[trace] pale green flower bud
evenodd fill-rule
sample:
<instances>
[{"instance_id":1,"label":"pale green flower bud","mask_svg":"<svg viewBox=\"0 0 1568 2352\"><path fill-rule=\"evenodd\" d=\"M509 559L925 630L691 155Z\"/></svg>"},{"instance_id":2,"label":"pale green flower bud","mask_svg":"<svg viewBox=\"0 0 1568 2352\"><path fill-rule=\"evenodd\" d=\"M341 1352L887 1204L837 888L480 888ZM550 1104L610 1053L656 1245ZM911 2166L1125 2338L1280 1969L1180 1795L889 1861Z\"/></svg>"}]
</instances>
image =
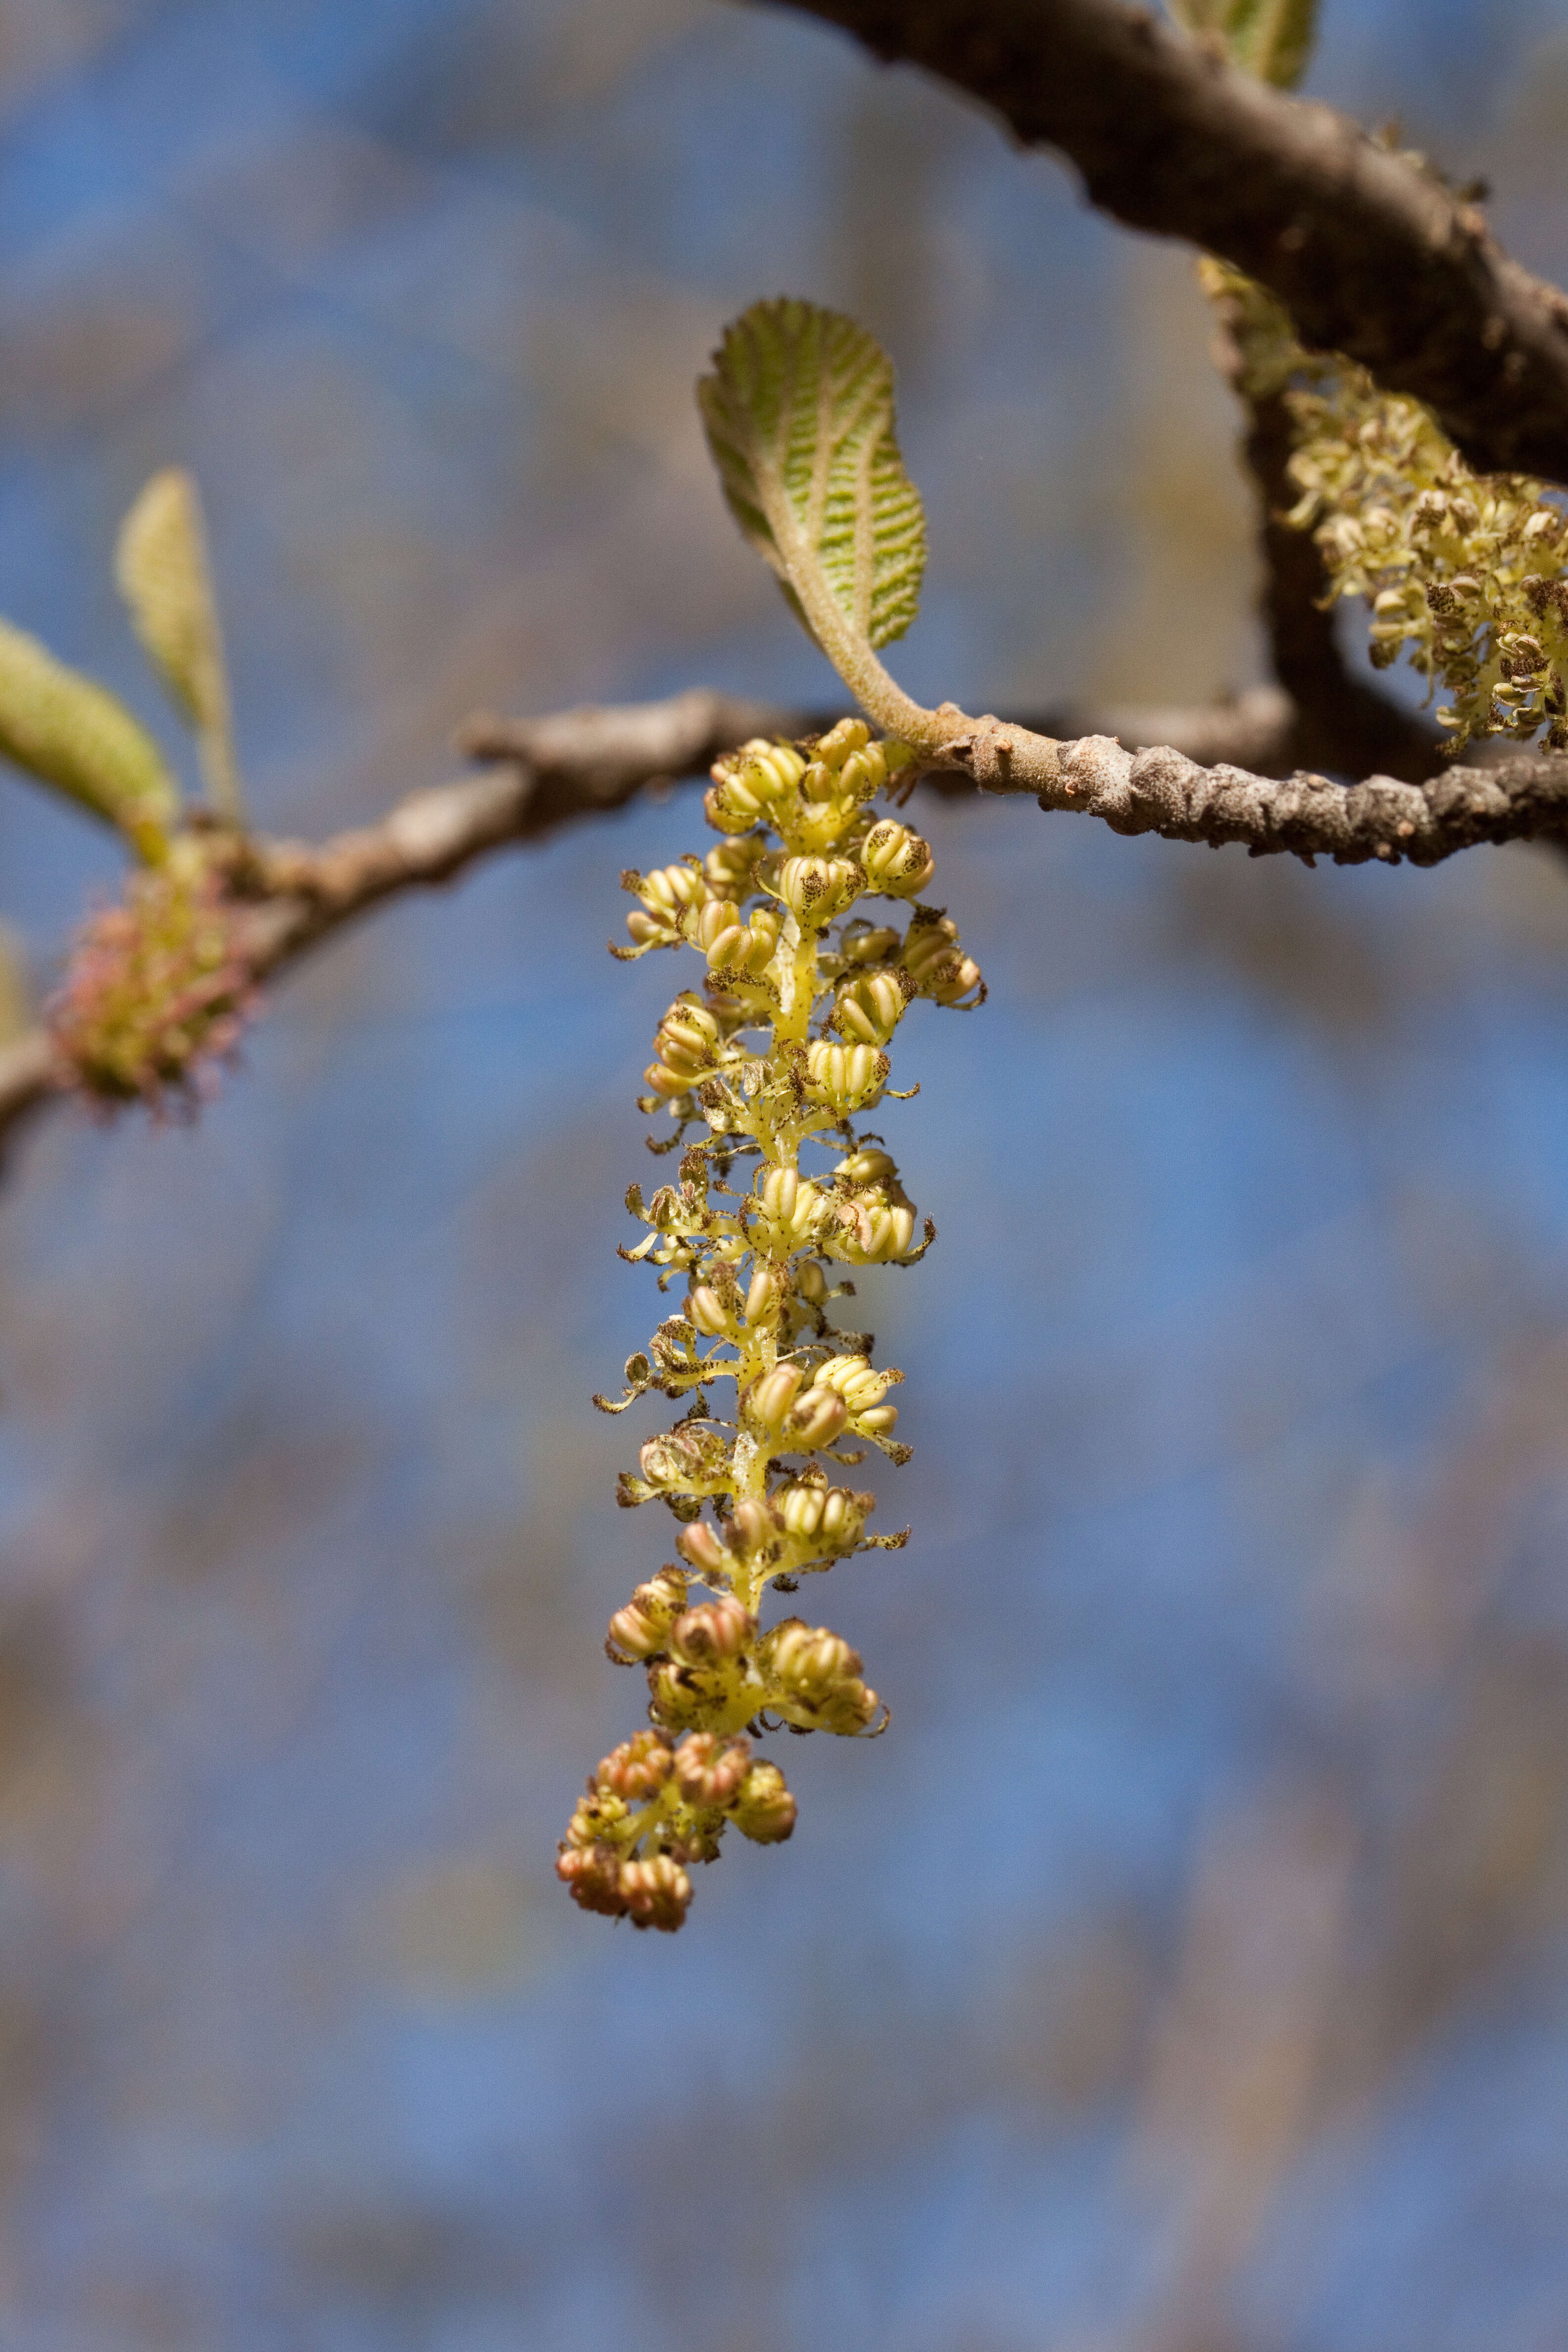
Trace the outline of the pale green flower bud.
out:
<instances>
[{"instance_id":1,"label":"pale green flower bud","mask_svg":"<svg viewBox=\"0 0 1568 2352\"><path fill-rule=\"evenodd\" d=\"M860 845L860 857L873 891L894 897L914 897L929 884L934 872L934 861L928 842L897 821L886 818L872 827Z\"/></svg>"},{"instance_id":2,"label":"pale green flower bud","mask_svg":"<svg viewBox=\"0 0 1568 2352\"><path fill-rule=\"evenodd\" d=\"M827 1297L827 1283L821 1265L814 1259L806 1259L796 1267L795 1273L795 1286L797 1297L813 1307L821 1307Z\"/></svg>"},{"instance_id":3,"label":"pale green flower bud","mask_svg":"<svg viewBox=\"0 0 1568 2352\"><path fill-rule=\"evenodd\" d=\"M735 1328L734 1321L719 1292L710 1286L700 1285L691 1291L687 1302L686 1311L688 1318L698 1331L709 1337L733 1337Z\"/></svg>"},{"instance_id":4,"label":"pale green flower bud","mask_svg":"<svg viewBox=\"0 0 1568 2352\"><path fill-rule=\"evenodd\" d=\"M849 858L804 855L786 857L778 867L777 885L779 896L802 921L819 929L849 903L866 885L864 869Z\"/></svg>"},{"instance_id":5,"label":"pale green flower bud","mask_svg":"<svg viewBox=\"0 0 1568 2352\"><path fill-rule=\"evenodd\" d=\"M785 1620L768 1638L761 1662L775 1688L773 1704L790 1719L812 1727L847 1735L866 1728L875 1717L879 1701L861 1678L862 1660L849 1644L826 1628L811 1628L799 1619Z\"/></svg>"},{"instance_id":6,"label":"pale green flower bud","mask_svg":"<svg viewBox=\"0 0 1568 2352\"><path fill-rule=\"evenodd\" d=\"M843 1429L847 1414L844 1401L830 1391L812 1388L801 1398L791 1417L791 1432L805 1448L813 1448L829 1444Z\"/></svg>"},{"instance_id":7,"label":"pale green flower bud","mask_svg":"<svg viewBox=\"0 0 1568 2352\"><path fill-rule=\"evenodd\" d=\"M784 1256L807 1244L829 1209L826 1195L808 1180L801 1179L793 1168L769 1169L764 1174L757 1195L762 1230L758 1239L769 1255Z\"/></svg>"},{"instance_id":8,"label":"pale green flower bud","mask_svg":"<svg viewBox=\"0 0 1568 2352\"><path fill-rule=\"evenodd\" d=\"M954 1004L978 987L984 992L980 969L960 948L956 927L945 917L931 922L912 924L904 944L902 961L919 993L945 1005Z\"/></svg>"},{"instance_id":9,"label":"pale green flower bud","mask_svg":"<svg viewBox=\"0 0 1568 2352\"><path fill-rule=\"evenodd\" d=\"M774 1499L787 1534L799 1544L821 1544L824 1548L849 1549L858 1539L871 1498L846 1489L803 1482L780 1489Z\"/></svg>"},{"instance_id":10,"label":"pale green flower bud","mask_svg":"<svg viewBox=\"0 0 1568 2352\"><path fill-rule=\"evenodd\" d=\"M791 1835L796 1821L796 1803L778 1766L762 1759L752 1765L728 1810L740 1832L752 1842L766 1843L784 1842Z\"/></svg>"},{"instance_id":11,"label":"pale green flower bud","mask_svg":"<svg viewBox=\"0 0 1568 2352\"><path fill-rule=\"evenodd\" d=\"M687 1871L670 1857L660 1854L648 1861L629 1861L620 1865L619 1888L624 1908L637 1927L675 1933L682 1925L693 1894Z\"/></svg>"},{"instance_id":12,"label":"pale green flower bud","mask_svg":"<svg viewBox=\"0 0 1568 2352\"><path fill-rule=\"evenodd\" d=\"M713 784L704 799L709 824L731 835L753 824L769 813L773 803L793 794L807 762L791 745L757 739L717 762L710 772Z\"/></svg>"},{"instance_id":13,"label":"pale green flower bud","mask_svg":"<svg viewBox=\"0 0 1568 2352\"><path fill-rule=\"evenodd\" d=\"M813 1040L806 1048L806 1072L808 1089L816 1097L845 1114L870 1107L879 1097L891 1069L888 1055L871 1045L859 1044L847 1046L824 1040Z\"/></svg>"},{"instance_id":14,"label":"pale green flower bud","mask_svg":"<svg viewBox=\"0 0 1568 2352\"><path fill-rule=\"evenodd\" d=\"M778 1286L773 1277L764 1270L758 1270L749 1286L744 1305L744 1318L747 1326L755 1329L777 1320L779 1307Z\"/></svg>"},{"instance_id":15,"label":"pale green flower bud","mask_svg":"<svg viewBox=\"0 0 1568 2352\"><path fill-rule=\"evenodd\" d=\"M728 836L709 852L703 862L703 873L714 896L739 901L754 887L755 869L766 848L765 837L759 833Z\"/></svg>"},{"instance_id":16,"label":"pale green flower bud","mask_svg":"<svg viewBox=\"0 0 1568 2352\"><path fill-rule=\"evenodd\" d=\"M814 759L832 766L839 766L853 754L864 751L869 741L869 729L862 719L847 716L819 739L814 748Z\"/></svg>"},{"instance_id":17,"label":"pale green flower bud","mask_svg":"<svg viewBox=\"0 0 1568 2352\"><path fill-rule=\"evenodd\" d=\"M882 1047L889 1041L915 990L907 974L880 970L840 989L833 1021L845 1039Z\"/></svg>"},{"instance_id":18,"label":"pale green flower bud","mask_svg":"<svg viewBox=\"0 0 1568 2352\"><path fill-rule=\"evenodd\" d=\"M847 927L840 941L840 953L847 961L858 966L872 965L886 961L901 945L901 935L893 928L885 926L872 927L862 922L857 922Z\"/></svg>"},{"instance_id":19,"label":"pale green flower bud","mask_svg":"<svg viewBox=\"0 0 1568 2352\"><path fill-rule=\"evenodd\" d=\"M717 1019L704 1005L690 996L684 996L670 1006L660 1024L654 1045L660 1060L672 1070L683 1075L689 1081L717 1066L723 1035Z\"/></svg>"},{"instance_id":20,"label":"pale green flower bud","mask_svg":"<svg viewBox=\"0 0 1568 2352\"><path fill-rule=\"evenodd\" d=\"M850 1412L858 1415L879 1404L888 1390L901 1375L872 1368L865 1355L836 1355L818 1367L814 1378L816 1387L839 1393Z\"/></svg>"},{"instance_id":21,"label":"pale green flower bud","mask_svg":"<svg viewBox=\"0 0 1568 2352\"><path fill-rule=\"evenodd\" d=\"M627 929L638 947L664 942L681 936L687 918L708 898L708 887L700 873L685 865L676 865L641 877L632 870L622 876L623 884L639 898L646 913L627 916Z\"/></svg>"},{"instance_id":22,"label":"pale green flower bud","mask_svg":"<svg viewBox=\"0 0 1568 2352\"><path fill-rule=\"evenodd\" d=\"M897 1180L897 1167L890 1155L881 1149L866 1148L838 1161L833 1172L858 1186Z\"/></svg>"},{"instance_id":23,"label":"pale green flower bud","mask_svg":"<svg viewBox=\"0 0 1568 2352\"><path fill-rule=\"evenodd\" d=\"M754 1381L745 1394L744 1402L748 1418L766 1431L776 1432L781 1429L794 1403L803 1380L801 1368L793 1364L780 1364Z\"/></svg>"}]
</instances>

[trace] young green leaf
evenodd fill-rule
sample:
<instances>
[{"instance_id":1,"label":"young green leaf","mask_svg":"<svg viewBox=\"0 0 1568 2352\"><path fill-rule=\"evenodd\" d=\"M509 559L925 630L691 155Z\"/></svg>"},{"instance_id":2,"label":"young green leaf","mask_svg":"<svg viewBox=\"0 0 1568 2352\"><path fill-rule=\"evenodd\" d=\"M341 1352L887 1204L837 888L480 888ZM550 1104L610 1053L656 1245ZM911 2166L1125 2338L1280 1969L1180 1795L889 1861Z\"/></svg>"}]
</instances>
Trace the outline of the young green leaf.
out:
<instances>
[{"instance_id":1,"label":"young green leaf","mask_svg":"<svg viewBox=\"0 0 1568 2352\"><path fill-rule=\"evenodd\" d=\"M179 810L179 793L154 742L128 709L107 688L60 663L35 638L0 620L0 753L127 834L145 855L153 855Z\"/></svg>"},{"instance_id":2,"label":"young green leaf","mask_svg":"<svg viewBox=\"0 0 1568 2352\"><path fill-rule=\"evenodd\" d=\"M30 1028L34 1012L25 945L19 933L10 925L0 923L0 1047L11 1043Z\"/></svg>"},{"instance_id":3,"label":"young green leaf","mask_svg":"<svg viewBox=\"0 0 1568 2352\"><path fill-rule=\"evenodd\" d=\"M1173 13L1190 33L1215 35L1233 63L1281 89L1294 88L1309 63L1315 34L1319 0L1169 0Z\"/></svg>"},{"instance_id":4,"label":"young green leaf","mask_svg":"<svg viewBox=\"0 0 1568 2352\"><path fill-rule=\"evenodd\" d=\"M189 473L171 467L151 477L123 520L116 553L116 576L141 640L177 707L196 730L209 798L224 814L237 820L241 808L233 750L226 668L206 554L199 494Z\"/></svg>"},{"instance_id":5,"label":"young green leaf","mask_svg":"<svg viewBox=\"0 0 1568 2352\"><path fill-rule=\"evenodd\" d=\"M714 357L715 372L697 387L702 417L728 502L742 531L778 574L798 614L841 671L856 647L877 648L901 635L916 615L924 562L924 519L920 496L905 471L895 437L892 365L873 337L850 319L801 299L759 301L729 327Z\"/></svg>"}]
</instances>

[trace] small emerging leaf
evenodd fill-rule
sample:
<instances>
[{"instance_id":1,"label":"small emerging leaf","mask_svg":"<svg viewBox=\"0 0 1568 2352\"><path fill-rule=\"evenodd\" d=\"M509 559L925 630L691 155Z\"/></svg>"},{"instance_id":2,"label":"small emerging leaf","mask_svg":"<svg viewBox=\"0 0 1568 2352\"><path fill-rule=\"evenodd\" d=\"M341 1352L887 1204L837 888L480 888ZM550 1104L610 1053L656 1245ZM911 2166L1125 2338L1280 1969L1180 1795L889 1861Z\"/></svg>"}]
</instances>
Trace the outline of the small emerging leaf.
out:
<instances>
[{"instance_id":1,"label":"small emerging leaf","mask_svg":"<svg viewBox=\"0 0 1568 2352\"><path fill-rule=\"evenodd\" d=\"M793 605L818 640L825 636L825 597L859 643L877 648L901 635L917 614L924 562L924 520L920 496L904 469L895 436L892 365L874 338L851 319L803 300L784 299L757 302L728 329L715 357L715 372L698 385L702 417L728 502L742 531L779 575Z\"/></svg>"},{"instance_id":2,"label":"small emerging leaf","mask_svg":"<svg viewBox=\"0 0 1568 2352\"><path fill-rule=\"evenodd\" d=\"M0 620L0 753L130 835L144 852L152 850L178 814L178 791L153 740L122 703L104 687L60 663L33 636Z\"/></svg>"},{"instance_id":3,"label":"small emerging leaf","mask_svg":"<svg viewBox=\"0 0 1568 2352\"><path fill-rule=\"evenodd\" d=\"M1216 35L1231 62L1279 88L1291 89L1299 82L1310 60L1315 35L1319 0L1169 0L1173 16L1190 33Z\"/></svg>"},{"instance_id":4,"label":"small emerging leaf","mask_svg":"<svg viewBox=\"0 0 1568 2352\"><path fill-rule=\"evenodd\" d=\"M33 1022L33 1006L25 947L20 936L9 924L0 924L0 1047L9 1044L26 1032Z\"/></svg>"},{"instance_id":5,"label":"small emerging leaf","mask_svg":"<svg viewBox=\"0 0 1568 2352\"><path fill-rule=\"evenodd\" d=\"M227 679L220 629L207 561L199 496L192 477L181 468L166 468L151 478L124 518L117 547L116 576L143 646L178 708L197 730L207 791L214 805L237 819L240 803L233 753Z\"/></svg>"}]
</instances>

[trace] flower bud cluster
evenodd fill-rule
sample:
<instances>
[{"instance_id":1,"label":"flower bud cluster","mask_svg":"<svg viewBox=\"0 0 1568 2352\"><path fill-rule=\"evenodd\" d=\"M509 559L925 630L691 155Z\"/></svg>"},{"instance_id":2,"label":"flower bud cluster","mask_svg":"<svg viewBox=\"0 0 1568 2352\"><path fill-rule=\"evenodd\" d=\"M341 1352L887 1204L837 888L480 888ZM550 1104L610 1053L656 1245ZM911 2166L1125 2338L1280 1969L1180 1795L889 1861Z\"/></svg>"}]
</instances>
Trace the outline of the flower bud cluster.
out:
<instances>
[{"instance_id":1,"label":"flower bud cluster","mask_svg":"<svg viewBox=\"0 0 1568 2352\"><path fill-rule=\"evenodd\" d=\"M218 1066L233 1051L259 999L240 945L240 909L230 896L224 873L195 839L178 841L162 864L130 874L122 900L93 913L79 934L62 986L47 1011L54 1045L66 1079L106 1109L142 1100L159 1116L190 1114L211 1086Z\"/></svg>"},{"instance_id":2,"label":"flower bud cluster","mask_svg":"<svg viewBox=\"0 0 1568 2352\"><path fill-rule=\"evenodd\" d=\"M1495 733L1568 750L1568 517L1540 482L1517 475L1478 476L1467 466L1426 407L1408 396L1384 394L1365 370L1342 356L1307 353L1274 299L1226 264L1204 263L1205 286L1226 309L1241 355L1243 388L1252 395L1282 392L1296 441L1289 470L1299 497L1287 520L1315 535L1333 599L1359 596L1370 607L1369 651L1374 667L1389 668L1405 654L1416 672L1452 698L1436 715L1457 749L1474 737Z\"/></svg>"},{"instance_id":3,"label":"flower bud cluster","mask_svg":"<svg viewBox=\"0 0 1568 2352\"><path fill-rule=\"evenodd\" d=\"M770 1728L867 1737L885 1727L887 1712L844 1638L795 1616L764 1625L765 1595L855 1554L907 1539L868 1532L876 1497L834 1477L872 1444L901 1463L890 1391L903 1374L872 1365L870 1340L829 1323L837 1268L914 1263L930 1244L887 1150L851 1123L887 1093L894 1034L915 1000L968 1008L984 999L982 977L944 912L920 901L934 873L930 845L900 818L877 815L870 803L909 761L903 746L874 742L861 721L847 719L815 742L752 742L714 767L706 814L722 837L708 856L622 880L637 899L622 958L683 944L703 960L703 984L677 997L658 1026L642 1108L669 1112L677 1149L692 1125L708 1132L682 1151L679 1182L626 1202L649 1231L626 1256L655 1263L662 1287L684 1276L682 1307L628 1362L621 1411L652 1389L689 1404L681 1420L641 1446L637 1472L621 1477L622 1503L664 1502L679 1522L678 1560L660 1569L609 1621L607 1654L647 1675L650 1726L603 1759L571 1820L557 1870L580 1906L670 1932L691 1901L690 1867L714 1859L730 1825L758 1844L787 1839L796 1812L781 1771L751 1746ZM862 898L884 901L898 921L874 922L855 911ZM722 1383L734 1384L727 1418L710 1399Z\"/></svg>"}]
</instances>

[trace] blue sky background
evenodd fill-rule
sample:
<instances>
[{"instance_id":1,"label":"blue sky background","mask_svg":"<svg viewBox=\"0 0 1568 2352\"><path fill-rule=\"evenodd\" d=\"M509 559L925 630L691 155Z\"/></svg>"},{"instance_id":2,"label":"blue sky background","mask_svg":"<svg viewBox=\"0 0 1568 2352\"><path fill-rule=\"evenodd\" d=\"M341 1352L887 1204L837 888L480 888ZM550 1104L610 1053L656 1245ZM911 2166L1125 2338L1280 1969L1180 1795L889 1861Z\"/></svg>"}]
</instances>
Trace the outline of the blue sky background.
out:
<instances>
[{"instance_id":1,"label":"blue sky background","mask_svg":"<svg viewBox=\"0 0 1568 2352\"><path fill-rule=\"evenodd\" d=\"M616 1263L625 1183L647 1171L633 1095L674 967L609 961L618 871L700 843L689 793L494 862L452 894L393 908L289 982L194 1132L57 1119L27 1141L0 1211L0 2335L19 2352L1553 2352L1568 2339L1568 866L1542 852L1478 853L1433 874L1284 870L992 805L928 811L944 898L993 984L974 1021L920 1011L903 1032L894 1150L942 1239L921 1269L867 1285L917 1459L879 1490L915 1539L812 1591L897 1712L883 1742L790 1744L802 1822L787 1850L727 1852L677 1940L579 1917L552 1881L553 1844L584 1769L637 1721L637 1687L602 1661L603 1620L668 1548L661 1524L613 1507L614 1475L646 1433L588 1408L655 1317L652 1280ZM689 389L722 320L763 292L847 304L889 342L932 546L924 614L896 661L914 692L1005 709L1078 693L1197 699L1257 677L1247 505L1185 258L1100 223L1048 157L1018 157L977 113L799 20L707 0L16 0L0 38L0 609L158 715L108 582L116 520L153 466L192 464L206 492L254 809L269 829L322 835L447 772L461 715L716 685L821 701L826 674L722 514ZM1327 0L1315 89L1494 186L1499 229L1531 266L1568 276L1568 31L1557 0ZM83 901L115 880L109 845L21 782L0 782L0 906L47 990Z\"/></svg>"}]
</instances>

